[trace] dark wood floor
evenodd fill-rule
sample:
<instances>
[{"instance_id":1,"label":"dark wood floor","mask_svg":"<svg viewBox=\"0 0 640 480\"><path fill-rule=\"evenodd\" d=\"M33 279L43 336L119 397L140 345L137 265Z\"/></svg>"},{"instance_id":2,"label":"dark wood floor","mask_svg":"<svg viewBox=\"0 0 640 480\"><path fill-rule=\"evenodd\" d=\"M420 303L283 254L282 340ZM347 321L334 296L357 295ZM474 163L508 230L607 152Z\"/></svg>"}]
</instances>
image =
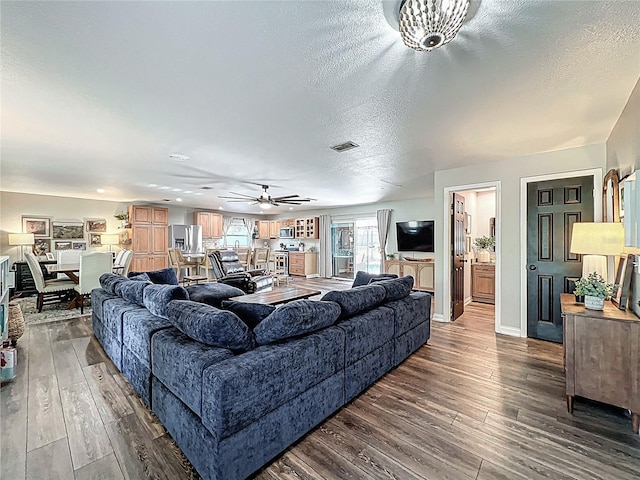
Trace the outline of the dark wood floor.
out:
<instances>
[{"instance_id":1,"label":"dark wood floor","mask_svg":"<svg viewBox=\"0 0 640 480\"><path fill-rule=\"evenodd\" d=\"M256 475L259 480L288 479L601 479L638 479L640 470L640 436L632 434L630 421L625 411L577 400L573 417L566 412L561 345L494 335L492 306L471 303L463 317L451 324L433 323L431 341L419 351ZM168 479L197 478L179 450L102 351L92 334L88 317L28 328L19 345L19 364L17 380L4 384L0 390L1 424L0 479ZM306 284L324 290L348 287L346 283L315 279Z\"/></svg>"}]
</instances>

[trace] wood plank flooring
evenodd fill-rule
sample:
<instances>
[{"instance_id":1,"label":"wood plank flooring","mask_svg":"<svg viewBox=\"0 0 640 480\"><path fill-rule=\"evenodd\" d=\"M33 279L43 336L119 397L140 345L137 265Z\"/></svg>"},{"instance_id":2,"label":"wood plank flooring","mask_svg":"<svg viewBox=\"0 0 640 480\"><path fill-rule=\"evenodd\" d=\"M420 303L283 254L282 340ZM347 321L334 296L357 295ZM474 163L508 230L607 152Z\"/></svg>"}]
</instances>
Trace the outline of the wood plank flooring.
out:
<instances>
[{"instance_id":1,"label":"wood plank flooring","mask_svg":"<svg viewBox=\"0 0 640 480\"><path fill-rule=\"evenodd\" d=\"M628 412L578 398L573 415L566 413L561 345L493 334L493 306L471 303L462 317L452 324L432 323L432 335L429 343L255 475L256 480L293 479L506 479L638 479L640 475L640 436L632 434ZM19 343L17 378L0 388L0 479L183 479L198 478L179 449L108 358L92 334L89 316L28 328ZM348 283L327 279L295 280L295 284L324 291L348 288Z\"/></svg>"}]
</instances>

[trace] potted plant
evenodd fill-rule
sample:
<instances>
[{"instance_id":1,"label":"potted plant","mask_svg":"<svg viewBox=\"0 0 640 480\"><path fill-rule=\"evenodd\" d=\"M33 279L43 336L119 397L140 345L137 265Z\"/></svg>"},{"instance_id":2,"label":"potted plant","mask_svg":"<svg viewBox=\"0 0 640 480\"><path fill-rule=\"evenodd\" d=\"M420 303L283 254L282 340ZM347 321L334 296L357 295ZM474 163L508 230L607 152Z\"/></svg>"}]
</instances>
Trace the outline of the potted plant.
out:
<instances>
[{"instance_id":1,"label":"potted plant","mask_svg":"<svg viewBox=\"0 0 640 480\"><path fill-rule=\"evenodd\" d=\"M491 258L490 251L495 245L495 236L481 236L474 239L474 246L477 251L478 261L481 263L489 263Z\"/></svg>"},{"instance_id":2,"label":"potted plant","mask_svg":"<svg viewBox=\"0 0 640 480\"><path fill-rule=\"evenodd\" d=\"M122 227L126 227L128 224L129 216L127 212L123 212L121 213L115 214L114 217L122 222Z\"/></svg>"},{"instance_id":3,"label":"potted plant","mask_svg":"<svg viewBox=\"0 0 640 480\"><path fill-rule=\"evenodd\" d=\"M602 276L595 272L591 272L587 278L581 277L575 284L574 296L584 295L585 308L595 310L603 310L605 297L606 298L610 297L613 291L614 284L607 284Z\"/></svg>"}]
</instances>

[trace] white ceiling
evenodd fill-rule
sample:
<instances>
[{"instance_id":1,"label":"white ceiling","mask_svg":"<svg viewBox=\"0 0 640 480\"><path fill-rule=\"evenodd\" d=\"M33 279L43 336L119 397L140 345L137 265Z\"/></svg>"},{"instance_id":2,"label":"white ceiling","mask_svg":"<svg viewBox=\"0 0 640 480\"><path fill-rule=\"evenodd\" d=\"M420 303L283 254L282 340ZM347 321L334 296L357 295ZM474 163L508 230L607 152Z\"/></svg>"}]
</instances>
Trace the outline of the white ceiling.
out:
<instances>
[{"instance_id":1,"label":"white ceiling","mask_svg":"<svg viewBox=\"0 0 640 480\"><path fill-rule=\"evenodd\" d=\"M474 11L452 43L430 53L409 50L386 19L400 2L363 1L151 2L2 2L2 102L1 189L10 191L126 201L183 197L185 206L258 212L257 206L230 204L216 197L233 192L259 195L260 188L247 182L268 183L274 197L295 193L316 198L313 208L431 196L433 192L433 171L606 141L640 75L640 1L575 1L476 0L471 6ZM350 139L360 145L358 149L338 154L327 147ZM184 163L168 158L173 152L190 156Z\"/></svg>"}]
</instances>

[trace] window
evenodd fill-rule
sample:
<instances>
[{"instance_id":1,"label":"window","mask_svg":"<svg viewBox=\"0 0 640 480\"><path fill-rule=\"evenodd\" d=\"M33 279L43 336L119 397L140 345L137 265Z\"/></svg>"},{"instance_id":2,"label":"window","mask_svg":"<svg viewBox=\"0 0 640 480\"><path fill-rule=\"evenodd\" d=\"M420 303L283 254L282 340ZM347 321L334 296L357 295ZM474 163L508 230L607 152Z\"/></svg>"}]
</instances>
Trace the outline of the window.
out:
<instances>
[{"instance_id":1,"label":"window","mask_svg":"<svg viewBox=\"0 0 640 480\"><path fill-rule=\"evenodd\" d=\"M233 218L232 223L225 237L225 245L229 247L240 246L250 246L250 234L244 224L243 220L239 218Z\"/></svg>"}]
</instances>

